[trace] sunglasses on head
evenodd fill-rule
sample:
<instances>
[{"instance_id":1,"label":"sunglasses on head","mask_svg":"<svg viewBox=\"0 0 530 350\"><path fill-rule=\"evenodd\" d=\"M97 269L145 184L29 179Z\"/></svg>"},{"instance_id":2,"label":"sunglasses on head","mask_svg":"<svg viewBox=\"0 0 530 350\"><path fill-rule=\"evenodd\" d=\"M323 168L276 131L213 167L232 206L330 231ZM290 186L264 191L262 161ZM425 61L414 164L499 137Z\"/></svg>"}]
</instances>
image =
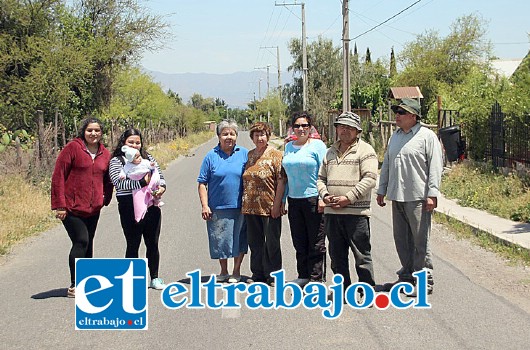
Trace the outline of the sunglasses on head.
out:
<instances>
[{"instance_id":1,"label":"sunglasses on head","mask_svg":"<svg viewBox=\"0 0 530 350\"><path fill-rule=\"evenodd\" d=\"M403 115L405 115L409 113L408 111L402 109L398 109L396 112L396 114Z\"/></svg>"},{"instance_id":2,"label":"sunglasses on head","mask_svg":"<svg viewBox=\"0 0 530 350\"><path fill-rule=\"evenodd\" d=\"M309 128L310 124L306 123L304 124L293 124L293 128L295 129L299 129L300 127L305 128L303 129Z\"/></svg>"}]
</instances>

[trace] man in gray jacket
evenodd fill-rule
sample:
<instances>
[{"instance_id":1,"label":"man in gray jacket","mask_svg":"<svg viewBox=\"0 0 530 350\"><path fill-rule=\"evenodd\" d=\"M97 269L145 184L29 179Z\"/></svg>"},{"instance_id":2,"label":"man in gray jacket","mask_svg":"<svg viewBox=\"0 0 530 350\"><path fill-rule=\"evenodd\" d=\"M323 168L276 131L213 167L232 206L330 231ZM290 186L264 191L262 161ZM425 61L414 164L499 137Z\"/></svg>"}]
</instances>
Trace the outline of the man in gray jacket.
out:
<instances>
[{"instance_id":1,"label":"man in gray jacket","mask_svg":"<svg viewBox=\"0 0 530 350\"><path fill-rule=\"evenodd\" d=\"M369 218L371 214L371 192L376 183L378 164L377 156L373 148L359 137L362 130L359 116L351 112L345 112L338 117L334 124L338 134L339 140L330 147L321 165L317 182L318 191L326 206L324 210L325 218L325 230L328 238L332 272L344 276L344 290L351 284L348 259L349 249L352 250L355 260L355 266L359 281L375 286L374 276L371 253Z\"/></svg>"},{"instance_id":2,"label":"man in gray jacket","mask_svg":"<svg viewBox=\"0 0 530 350\"><path fill-rule=\"evenodd\" d=\"M393 235L398 256L402 266L398 273L398 282L406 282L415 283L412 273L427 268L428 280L428 294L432 293L434 284L432 274L433 267L429 243L432 211L436 208L443 167L442 151L440 143L435 133L429 129L421 125L420 105L416 100L403 98L400 104L391 107L396 116L396 125L399 127L390 138L380 174L379 187L377 191L377 203L381 206L385 205L385 196L392 201ZM408 296L416 296L416 289Z\"/></svg>"}]
</instances>

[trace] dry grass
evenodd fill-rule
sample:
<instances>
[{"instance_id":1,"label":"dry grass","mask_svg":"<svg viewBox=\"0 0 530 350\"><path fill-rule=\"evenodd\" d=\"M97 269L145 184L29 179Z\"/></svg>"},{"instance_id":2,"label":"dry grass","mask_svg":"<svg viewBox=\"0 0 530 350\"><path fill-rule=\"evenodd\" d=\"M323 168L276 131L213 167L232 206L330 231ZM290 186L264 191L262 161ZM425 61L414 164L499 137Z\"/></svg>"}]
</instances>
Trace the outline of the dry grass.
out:
<instances>
[{"instance_id":1,"label":"dry grass","mask_svg":"<svg viewBox=\"0 0 530 350\"><path fill-rule=\"evenodd\" d=\"M0 255L6 254L11 246L16 243L29 236L47 229L59 223L54 218L50 209L50 198L48 193L44 189L29 183L23 176L17 175L11 175L0 178L0 222L2 223L0 227Z\"/></svg>"},{"instance_id":2,"label":"dry grass","mask_svg":"<svg viewBox=\"0 0 530 350\"><path fill-rule=\"evenodd\" d=\"M177 139L168 143L160 143L153 146L149 147L149 151L156 159L162 169L165 169L170 162L182 155L186 156L190 153L191 149L207 141L213 137L215 133L207 131Z\"/></svg>"},{"instance_id":3,"label":"dry grass","mask_svg":"<svg viewBox=\"0 0 530 350\"><path fill-rule=\"evenodd\" d=\"M50 179L34 184L22 174L11 174L0 177L0 256L7 254L12 246L27 237L40 233L60 223L55 219L50 207ZM178 139L172 142L154 145L149 150L155 157L164 169L169 162L181 155L188 155L191 149L212 138L215 134L211 132L202 132L182 139Z\"/></svg>"}]
</instances>

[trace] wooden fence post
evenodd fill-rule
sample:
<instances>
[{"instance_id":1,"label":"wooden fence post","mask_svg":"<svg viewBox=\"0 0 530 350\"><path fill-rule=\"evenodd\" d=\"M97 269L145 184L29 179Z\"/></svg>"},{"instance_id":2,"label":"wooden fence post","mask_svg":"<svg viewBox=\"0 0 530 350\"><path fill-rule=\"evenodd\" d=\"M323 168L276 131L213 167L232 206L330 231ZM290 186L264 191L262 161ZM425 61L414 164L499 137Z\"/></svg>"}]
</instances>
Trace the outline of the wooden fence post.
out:
<instances>
[{"instance_id":1,"label":"wooden fence post","mask_svg":"<svg viewBox=\"0 0 530 350\"><path fill-rule=\"evenodd\" d=\"M56 109L55 113L54 124L54 154L56 158L58 151L58 115L59 113L57 109Z\"/></svg>"},{"instance_id":2,"label":"wooden fence post","mask_svg":"<svg viewBox=\"0 0 530 350\"><path fill-rule=\"evenodd\" d=\"M41 110L37 110L37 119L38 141L38 150L37 154L39 162L44 158L44 141L45 137L44 130L44 120L43 111Z\"/></svg>"}]
</instances>

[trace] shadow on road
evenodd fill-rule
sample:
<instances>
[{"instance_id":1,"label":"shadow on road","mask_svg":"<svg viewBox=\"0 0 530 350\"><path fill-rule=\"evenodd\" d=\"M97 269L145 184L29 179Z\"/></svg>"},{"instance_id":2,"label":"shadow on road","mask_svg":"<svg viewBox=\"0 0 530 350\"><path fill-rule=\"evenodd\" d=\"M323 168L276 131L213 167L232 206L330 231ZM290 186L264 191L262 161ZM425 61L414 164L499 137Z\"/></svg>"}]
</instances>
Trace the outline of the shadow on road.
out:
<instances>
[{"instance_id":1,"label":"shadow on road","mask_svg":"<svg viewBox=\"0 0 530 350\"><path fill-rule=\"evenodd\" d=\"M179 283L186 284L190 284L190 278L185 278L177 281ZM201 283L206 283L210 280L210 276L201 276ZM247 283L245 282L251 277L243 275L241 277L241 282ZM225 282L221 282L224 284L225 284Z\"/></svg>"},{"instance_id":2,"label":"shadow on road","mask_svg":"<svg viewBox=\"0 0 530 350\"><path fill-rule=\"evenodd\" d=\"M56 288L58 289L54 289L47 291L35 294L30 297L33 299L45 299L59 297L67 297L67 288Z\"/></svg>"}]
</instances>

